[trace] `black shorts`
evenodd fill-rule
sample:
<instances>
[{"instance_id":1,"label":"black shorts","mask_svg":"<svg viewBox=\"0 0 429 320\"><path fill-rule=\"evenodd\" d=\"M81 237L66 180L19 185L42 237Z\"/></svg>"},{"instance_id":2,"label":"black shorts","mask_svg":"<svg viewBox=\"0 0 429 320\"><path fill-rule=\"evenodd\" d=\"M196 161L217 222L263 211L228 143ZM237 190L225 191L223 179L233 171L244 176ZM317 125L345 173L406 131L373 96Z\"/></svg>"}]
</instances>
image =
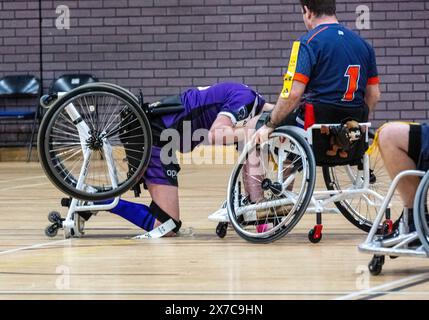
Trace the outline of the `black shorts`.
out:
<instances>
[{"instance_id":1,"label":"black shorts","mask_svg":"<svg viewBox=\"0 0 429 320\"><path fill-rule=\"evenodd\" d=\"M422 129L421 125L417 124L411 124L410 126L409 139L408 154L411 159L417 164L419 163L420 157L422 150Z\"/></svg>"}]
</instances>

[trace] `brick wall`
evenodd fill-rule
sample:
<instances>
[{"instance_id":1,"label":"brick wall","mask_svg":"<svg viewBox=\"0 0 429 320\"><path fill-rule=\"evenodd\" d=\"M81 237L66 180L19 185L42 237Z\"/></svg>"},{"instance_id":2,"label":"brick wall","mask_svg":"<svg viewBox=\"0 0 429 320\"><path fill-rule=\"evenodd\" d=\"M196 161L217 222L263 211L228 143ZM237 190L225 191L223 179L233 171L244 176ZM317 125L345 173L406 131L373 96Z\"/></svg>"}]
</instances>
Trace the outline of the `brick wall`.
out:
<instances>
[{"instance_id":1,"label":"brick wall","mask_svg":"<svg viewBox=\"0 0 429 320\"><path fill-rule=\"evenodd\" d=\"M118 84L137 92L141 87L148 100L180 92L184 88L196 85L206 85L225 80L233 80L254 86L270 100L275 101L282 85L282 75L287 65L292 41L305 31L297 0L114 0L58 1L42 0L43 33L43 84L46 91L52 79L66 72L92 73L104 81ZM383 98L374 117L376 125L390 119L421 120L428 119L429 82L429 1L337 0L340 20L356 31L356 6L363 4L368 5L371 10L371 30L359 31L376 49L382 82ZM3 0L0 4L0 74L32 73L40 76L39 55L39 24L38 15L39 1ZM23 140L29 127L22 126L0 127L0 142ZM55 27L56 7L63 4L70 8L71 29L59 30Z\"/></svg>"}]
</instances>

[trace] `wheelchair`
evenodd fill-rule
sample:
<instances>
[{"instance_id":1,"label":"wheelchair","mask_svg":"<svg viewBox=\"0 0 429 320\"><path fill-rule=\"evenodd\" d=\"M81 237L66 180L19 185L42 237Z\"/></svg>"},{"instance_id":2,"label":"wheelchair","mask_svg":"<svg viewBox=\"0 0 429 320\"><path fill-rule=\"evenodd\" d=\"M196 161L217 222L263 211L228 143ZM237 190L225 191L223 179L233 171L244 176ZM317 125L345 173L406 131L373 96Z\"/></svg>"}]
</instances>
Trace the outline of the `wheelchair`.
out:
<instances>
[{"instance_id":1,"label":"wheelchair","mask_svg":"<svg viewBox=\"0 0 429 320\"><path fill-rule=\"evenodd\" d=\"M175 101L150 105L143 102L143 95L137 96L119 86L106 83L94 83L81 86L63 95L55 94L42 97L40 104L48 110L39 130L38 141L38 149L40 162L48 178L55 186L69 197L61 199L61 205L68 208L67 216L63 219L57 211L49 212L48 218L51 223L45 230L47 237L55 237L59 229L63 229L65 238L80 237L84 234L84 221L99 211L109 211L118 205L121 194L133 189L137 198L140 194L140 182L151 157L152 135L150 124L151 117L183 110L183 106Z\"/></svg>"},{"instance_id":2,"label":"wheelchair","mask_svg":"<svg viewBox=\"0 0 429 320\"><path fill-rule=\"evenodd\" d=\"M384 208L383 221L374 220L386 194L390 180L387 181L380 154L370 155L366 152L370 141L375 136L370 130L370 123L359 122L363 135L353 150L350 151L347 158L326 156L326 151L329 147L328 137L322 136L321 127L341 125L331 120L338 121L348 116L337 109L328 113L334 116L327 117L326 106L311 106L315 108L316 118L322 120L310 126L305 130L297 127L287 126L277 128L264 145L256 146L251 142L246 145L233 170L229 181L226 205L230 222L220 222L217 229L218 237L224 237L229 224L245 240L256 243L270 243L283 237L294 228L306 212L316 213L316 226L308 232L308 238L313 244L322 240L322 213L339 211L345 218L362 231L367 232L374 229L377 234L387 233L398 225L397 213L392 213L392 202ZM326 190L316 190L316 167L322 168ZM251 199L251 190L257 187L260 191L256 199ZM365 114L355 116L361 119L367 119Z\"/></svg>"},{"instance_id":3,"label":"wheelchair","mask_svg":"<svg viewBox=\"0 0 429 320\"><path fill-rule=\"evenodd\" d=\"M359 246L359 251L374 255L368 265L369 272L375 276L380 275L387 256L393 259L403 256L425 258L429 257L429 239L428 212L429 172L413 170L401 172L393 181L377 216L365 242ZM421 181L415 196L413 218L415 227L415 231L410 230L409 225L409 214L405 211L399 222L398 230L399 232L390 237L385 237L378 234L374 226L383 219L383 212L387 207L400 181L406 176L413 176L422 177Z\"/></svg>"}]
</instances>

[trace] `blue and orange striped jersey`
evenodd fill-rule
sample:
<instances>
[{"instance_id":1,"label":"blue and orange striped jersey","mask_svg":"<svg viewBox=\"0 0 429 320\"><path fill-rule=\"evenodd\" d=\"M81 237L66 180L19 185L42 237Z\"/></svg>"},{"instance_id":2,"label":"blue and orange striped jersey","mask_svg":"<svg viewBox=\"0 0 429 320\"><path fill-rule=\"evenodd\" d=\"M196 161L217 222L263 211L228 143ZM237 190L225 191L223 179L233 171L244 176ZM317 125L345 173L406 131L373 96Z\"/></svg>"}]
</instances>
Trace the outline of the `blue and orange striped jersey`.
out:
<instances>
[{"instance_id":1,"label":"blue and orange striped jersey","mask_svg":"<svg viewBox=\"0 0 429 320\"><path fill-rule=\"evenodd\" d=\"M367 85L379 84L379 79L374 48L357 34L340 24L323 24L310 31L299 39L301 44L298 59L297 69L293 81L299 81L307 85L305 96L306 101L312 103L328 104L349 107L357 107L363 105Z\"/></svg>"}]
</instances>

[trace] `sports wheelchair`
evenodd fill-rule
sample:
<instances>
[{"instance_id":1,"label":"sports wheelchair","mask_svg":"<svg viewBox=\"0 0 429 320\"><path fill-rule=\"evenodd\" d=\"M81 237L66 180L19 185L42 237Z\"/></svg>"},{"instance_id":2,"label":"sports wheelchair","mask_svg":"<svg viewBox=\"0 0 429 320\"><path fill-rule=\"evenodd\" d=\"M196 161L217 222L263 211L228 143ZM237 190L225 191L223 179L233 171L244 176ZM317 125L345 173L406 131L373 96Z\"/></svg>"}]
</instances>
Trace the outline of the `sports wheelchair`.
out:
<instances>
[{"instance_id":1,"label":"sports wheelchair","mask_svg":"<svg viewBox=\"0 0 429 320\"><path fill-rule=\"evenodd\" d=\"M296 127L286 126L276 129L266 143L257 146L252 142L247 144L233 170L229 181L226 205L230 222L220 222L216 230L219 237L225 237L229 223L244 240L257 243L268 243L278 240L290 232L300 220L305 212L316 213L316 225L307 235L312 244L322 240L322 212L339 212L356 227L366 232L373 230L378 234L388 233L400 222L392 217L400 215L392 213L391 202L386 206L383 213L384 221L375 219L391 181L384 169L380 155L366 153L370 141L375 136L370 130L370 123L364 122L369 115L362 110L353 115L348 109L317 105L306 106L305 119L313 118L313 122L306 130ZM354 144L345 157L326 155L330 145L330 138L321 134L323 129L343 126L337 123L351 116L360 120L361 137ZM326 190L315 190L317 165L322 168ZM257 200L251 199L249 191L256 187L262 190Z\"/></svg>"},{"instance_id":2,"label":"sports wheelchair","mask_svg":"<svg viewBox=\"0 0 429 320\"><path fill-rule=\"evenodd\" d=\"M393 259L402 256L420 257L425 258L429 257L429 237L428 212L429 172L413 170L404 171L397 176L392 183L377 216L374 221L374 225L371 229L365 242L359 246L359 250L366 253L375 254L368 265L369 272L373 275L379 275L382 271L383 266L385 262L385 256L389 256ZM400 180L408 176L412 176L423 177L415 196L413 218L415 231L410 230L409 225L409 214L405 211L399 222L398 232L388 237L377 234L376 226L383 218L383 214L392 198Z\"/></svg>"},{"instance_id":3,"label":"sports wheelchair","mask_svg":"<svg viewBox=\"0 0 429 320\"><path fill-rule=\"evenodd\" d=\"M150 122L151 117L183 110L183 106L176 101L166 101L152 106L143 102L143 96L141 92L139 98L130 92L119 86L106 83L95 83L81 86L63 95L53 94L42 97L41 104L48 110L39 130L38 141L39 159L46 174L52 183L70 198L62 198L61 205L69 208L65 219L56 211L49 213L48 218L51 223L45 230L47 237L55 237L59 229L64 229L65 238L82 236L84 223L88 217L100 211L107 211L116 207L122 194L133 189L136 196L140 196L140 182L151 157L152 137Z\"/></svg>"}]
</instances>

